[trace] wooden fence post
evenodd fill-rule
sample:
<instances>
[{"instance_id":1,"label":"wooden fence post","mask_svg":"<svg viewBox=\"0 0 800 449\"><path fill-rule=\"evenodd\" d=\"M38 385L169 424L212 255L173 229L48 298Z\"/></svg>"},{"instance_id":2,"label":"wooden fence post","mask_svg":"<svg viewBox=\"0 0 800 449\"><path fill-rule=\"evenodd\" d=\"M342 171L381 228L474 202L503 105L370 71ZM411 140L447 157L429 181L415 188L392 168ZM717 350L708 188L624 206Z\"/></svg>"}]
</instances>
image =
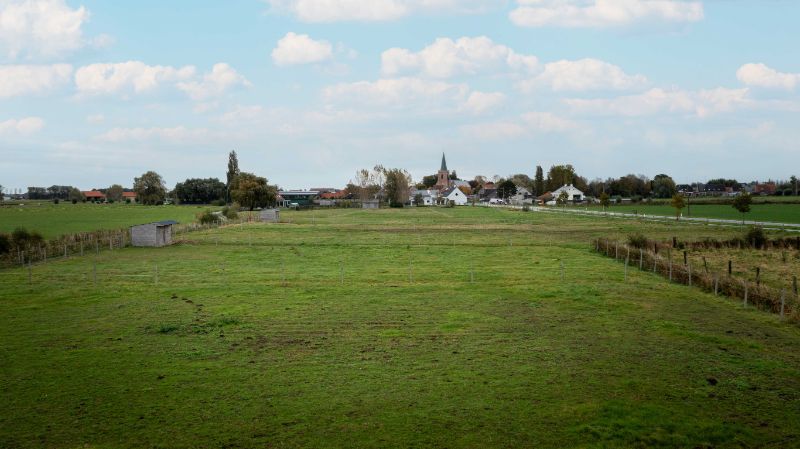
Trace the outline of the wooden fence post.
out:
<instances>
[{"instance_id":1,"label":"wooden fence post","mask_svg":"<svg viewBox=\"0 0 800 449\"><path fill-rule=\"evenodd\" d=\"M639 270L642 271L643 269L644 260L643 257L644 252L642 248L639 249L640 253L639 266Z\"/></svg>"},{"instance_id":2,"label":"wooden fence post","mask_svg":"<svg viewBox=\"0 0 800 449\"><path fill-rule=\"evenodd\" d=\"M718 296L719 288L719 275L717 272L714 277L714 292L715 296Z\"/></svg>"},{"instance_id":3,"label":"wooden fence post","mask_svg":"<svg viewBox=\"0 0 800 449\"><path fill-rule=\"evenodd\" d=\"M744 300L743 304L745 308L747 305L748 299L748 295L749 291L747 281L743 281L744 287Z\"/></svg>"},{"instance_id":4,"label":"wooden fence post","mask_svg":"<svg viewBox=\"0 0 800 449\"><path fill-rule=\"evenodd\" d=\"M705 256L702 257L705 271L708 275L709 271L707 260Z\"/></svg>"},{"instance_id":5,"label":"wooden fence post","mask_svg":"<svg viewBox=\"0 0 800 449\"><path fill-rule=\"evenodd\" d=\"M32 285L32 262L29 258L28 265L28 275L29 285Z\"/></svg>"},{"instance_id":6,"label":"wooden fence post","mask_svg":"<svg viewBox=\"0 0 800 449\"><path fill-rule=\"evenodd\" d=\"M731 276L732 274L732 260L729 260L728 263L728 276Z\"/></svg>"},{"instance_id":7,"label":"wooden fence post","mask_svg":"<svg viewBox=\"0 0 800 449\"><path fill-rule=\"evenodd\" d=\"M793 289L795 296L798 296L798 283L797 276L794 276L793 279Z\"/></svg>"},{"instance_id":8,"label":"wooden fence post","mask_svg":"<svg viewBox=\"0 0 800 449\"><path fill-rule=\"evenodd\" d=\"M760 286L760 281L761 281L760 277L761 271L760 267L756 267L756 285L759 286Z\"/></svg>"},{"instance_id":9,"label":"wooden fence post","mask_svg":"<svg viewBox=\"0 0 800 449\"><path fill-rule=\"evenodd\" d=\"M785 304L785 290L782 289L781 292L781 299L780 312L780 316L783 320L784 316Z\"/></svg>"},{"instance_id":10,"label":"wooden fence post","mask_svg":"<svg viewBox=\"0 0 800 449\"><path fill-rule=\"evenodd\" d=\"M693 286L692 271L692 267L690 263L688 265L687 263L688 275L688 284L691 288Z\"/></svg>"}]
</instances>

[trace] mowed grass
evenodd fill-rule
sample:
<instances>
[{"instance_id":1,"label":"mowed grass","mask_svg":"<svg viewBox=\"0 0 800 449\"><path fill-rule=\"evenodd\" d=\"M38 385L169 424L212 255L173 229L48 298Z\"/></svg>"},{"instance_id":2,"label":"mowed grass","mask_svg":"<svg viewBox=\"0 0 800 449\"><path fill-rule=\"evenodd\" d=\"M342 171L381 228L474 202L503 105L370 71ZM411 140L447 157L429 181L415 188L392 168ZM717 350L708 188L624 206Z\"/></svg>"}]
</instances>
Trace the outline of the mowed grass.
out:
<instances>
[{"instance_id":1,"label":"mowed grass","mask_svg":"<svg viewBox=\"0 0 800 449\"><path fill-rule=\"evenodd\" d=\"M286 213L284 225L248 224L187 235L184 244L164 249L127 249L99 254L96 286L93 281L93 258L77 258L33 267L31 285L26 270L0 271L0 402L0 446L71 448L209 447L790 447L800 445L800 351L800 329L775 317L684 286L671 285L659 276L631 271L627 284L620 263L590 252L587 236L624 233L641 225L648 233L686 236L732 231L705 227L685 227L482 209L433 209Z\"/></svg>"},{"instance_id":2,"label":"mowed grass","mask_svg":"<svg viewBox=\"0 0 800 449\"><path fill-rule=\"evenodd\" d=\"M745 220L782 223L800 223L800 204L753 204L751 212L744 215ZM730 205L718 204L710 205L690 205L691 211L684 209L682 214L686 217L742 220L743 216ZM608 212L649 214L675 217L675 209L668 205L615 205L608 208ZM593 206L588 209L596 211L603 209L598 206Z\"/></svg>"},{"instance_id":3,"label":"mowed grass","mask_svg":"<svg viewBox=\"0 0 800 449\"><path fill-rule=\"evenodd\" d=\"M196 215L209 207L197 206L147 206L131 204L98 204L84 203L72 204L64 201L57 205L50 202L36 202L20 205L0 206L0 233L8 233L21 226L31 231L38 231L46 238L55 238L61 235L100 230L119 229L138 224L171 219L184 223L196 221Z\"/></svg>"}]
</instances>

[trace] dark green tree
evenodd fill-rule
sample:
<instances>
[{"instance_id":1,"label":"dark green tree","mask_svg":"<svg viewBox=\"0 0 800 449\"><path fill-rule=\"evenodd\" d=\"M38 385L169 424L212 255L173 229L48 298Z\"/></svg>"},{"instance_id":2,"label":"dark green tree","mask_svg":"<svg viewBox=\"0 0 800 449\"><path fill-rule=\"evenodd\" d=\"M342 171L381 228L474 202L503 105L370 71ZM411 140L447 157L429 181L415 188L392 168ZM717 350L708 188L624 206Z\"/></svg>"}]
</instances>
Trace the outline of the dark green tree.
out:
<instances>
[{"instance_id":1,"label":"dark green tree","mask_svg":"<svg viewBox=\"0 0 800 449\"><path fill-rule=\"evenodd\" d=\"M682 194L678 193L673 196L670 204L676 211L676 220L680 219L682 209L686 207L686 198Z\"/></svg>"},{"instance_id":2,"label":"dark green tree","mask_svg":"<svg viewBox=\"0 0 800 449\"><path fill-rule=\"evenodd\" d=\"M676 183L674 181L671 177L665 174L659 174L652 180L652 193L655 198L670 198L677 193Z\"/></svg>"},{"instance_id":3,"label":"dark green tree","mask_svg":"<svg viewBox=\"0 0 800 449\"><path fill-rule=\"evenodd\" d=\"M391 207L403 207L409 200L411 177L405 170L394 168L396 169L384 169L385 179L384 187L385 193Z\"/></svg>"},{"instance_id":4,"label":"dark green tree","mask_svg":"<svg viewBox=\"0 0 800 449\"><path fill-rule=\"evenodd\" d=\"M199 179L193 178L188 179L181 183L176 184L174 192L177 199L181 204L209 204L215 201L225 199L227 192L226 184L222 183L219 179L215 178Z\"/></svg>"},{"instance_id":5,"label":"dark green tree","mask_svg":"<svg viewBox=\"0 0 800 449\"><path fill-rule=\"evenodd\" d=\"M122 195L125 191L120 184L114 184L106 190L106 197L110 201L122 201Z\"/></svg>"},{"instance_id":6,"label":"dark green tree","mask_svg":"<svg viewBox=\"0 0 800 449\"><path fill-rule=\"evenodd\" d=\"M745 218L745 214L751 211L752 200L752 196L747 192L737 195L731 206L742 214L742 222L744 225Z\"/></svg>"},{"instance_id":7,"label":"dark green tree","mask_svg":"<svg viewBox=\"0 0 800 449\"><path fill-rule=\"evenodd\" d=\"M541 197L545 192L545 187L543 171L542 167L537 165L535 173L534 184L534 194Z\"/></svg>"},{"instance_id":8,"label":"dark green tree","mask_svg":"<svg viewBox=\"0 0 800 449\"><path fill-rule=\"evenodd\" d=\"M247 208L251 211L258 207L265 207L275 203L277 196L277 189L273 186L269 185L266 178L257 176L251 173L242 172L233 179L231 194L232 199L237 202L243 207Z\"/></svg>"},{"instance_id":9,"label":"dark green tree","mask_svg":"<svg viewBox=\"0 0 800 449\"><path fill-rule=\"evenodd\" d=\"M607 193L603 192L602 192L599 197L600 204L602 205L604 211L611 205L610 197Z\"/></svg>"},{"instance_id":10,"label":"dark green tree","mask_svg":"<svg viewBox=\"0 0 800 449\"><path fill-rule=\"evenodd\" d=\"M517 187L511 179L503 181L497 185L497 193L500 198L505 199L509 198L517 193Z\"/></svg>"},{"instance_id":11,"label":"dark green tree","mask_svg":"<svg viewBox=\"0 0 800 449\"><path fill-rule=\"evenodd\" d=\"M167 192L163 178L157 173L153 171L148 171L140 177L134 179L133 190L136 192L139 203L146 205L154 205L163 204L166 198Z\"/></svg>"},{"instance_id":12,"label":"dark green tree","mask_svg":"<svg viewBox=\"0 0 800 449\"><path fill-rule=\"evenodd\" d=\"M226 174L226 201L230 203L232 198L231 193L233 186L234 179L240 174L240 170L238 161L238 157L236 151L231 151L229 154L228 168Z\"/></svg>"}]
</instances>

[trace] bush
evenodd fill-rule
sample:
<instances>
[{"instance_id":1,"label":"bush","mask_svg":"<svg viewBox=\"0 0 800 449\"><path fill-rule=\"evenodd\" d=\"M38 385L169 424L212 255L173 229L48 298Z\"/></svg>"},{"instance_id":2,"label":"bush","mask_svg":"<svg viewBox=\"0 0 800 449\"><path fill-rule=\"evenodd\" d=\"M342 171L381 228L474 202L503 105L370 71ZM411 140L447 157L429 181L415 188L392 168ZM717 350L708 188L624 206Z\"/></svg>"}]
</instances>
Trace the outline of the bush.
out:
<instances>
[{"instance_id":1,"label":"bush","mask_svg":"<svg viewBox=\"0 0 800 449\"><path fill-rule=\"evenodd\" d=\"M211 205L214 206L226 206L226 201L222 199L218 199L211 202Z\"/></svg>"},{"instance_id":2,"label":"bush","mask_svg":"<svg viewBox=\"0 0 800 449\"><path fill-rule=\"evenodd\" d=\"M131 199L129 198L128 197L125 201L126 204L130 204L131 203Z\"/></svg>"},{"instance_id":3,"label":"bush","mask_svg":"<svg viewBox=\"0 0 800 449\"><path fill-rule=\"evenodd\" d=\"M231 220L239 218L238 211L232 207L225 206L222 210L222 215L226 217L227 219Z\"/></svg>"},{"instance_id":4,"label":"bush","mask_svg":"<svg viewBox=\"0 0 800 449\"><path fill-rule=\"evenodd\" d=\"M44 241L42 235L37 232L28 232L25 228L19 227L12 232L11 237L11 241L14 246L21 247L38 245Z\"/></svg>"},{"instance_id":5,"label":"bush","mask_svg":"<svg viewBox=\"0 0 800 449\"><path fill-rule=\"evenodd\" d=\"M198 215L198 221L202 224L212 224L219 223L220 219L219 215L215 214L209 210L207 210L202 213Z\"/></svg>"},{"instance_id":6,"label":"bush","mask_svg":"<svg viewBox=\"0 0 800 449\"><path fill-rule=\"evenodd\" d=\"M644 249L648 247L648 240L642 233L638 233L628 235L628 243L630 247L638 249Z\"/></svg>"},{"instance_id":7,"label":"bush","mask_svg":"<svg viewBox=\"0 0 800 449\"><path fill-rule=\"evenodd\" d=\"M71 200L72 204L77 204L78 200L77 199L73 199Z\"/></svg>"},{"instance_id":8,"label":"bush","mask_svg":"<svg viewBox=\"0 0 800 449\"><path fill-rule=\"evenodd\" d=\"M11 240L11 236L7 234L0 234L0 254L6 254L10 252L11 248L12 241Z\"/></svg>"},{"instance_id":9,"label":"bush","mask_svg":"<svg viewBox=\"0 0 800 449\"><path fill-rule=\"evenodd\" d=\"M60 200L57 198L56 198L53 200L54 204L59 204Z\"/></svg>"},{"instance_id":10,"label":"bush","mask_svg":"<svg viewBox=\"0 0 800 449\"><path fill-rule=\"evenodd\" d=\"M763 228L758 226L752 226L747 232L744 237L746 244L751 245L755 248L760 248L764 246L767 242L767 238Z\"/></svg>"}]
</instances>

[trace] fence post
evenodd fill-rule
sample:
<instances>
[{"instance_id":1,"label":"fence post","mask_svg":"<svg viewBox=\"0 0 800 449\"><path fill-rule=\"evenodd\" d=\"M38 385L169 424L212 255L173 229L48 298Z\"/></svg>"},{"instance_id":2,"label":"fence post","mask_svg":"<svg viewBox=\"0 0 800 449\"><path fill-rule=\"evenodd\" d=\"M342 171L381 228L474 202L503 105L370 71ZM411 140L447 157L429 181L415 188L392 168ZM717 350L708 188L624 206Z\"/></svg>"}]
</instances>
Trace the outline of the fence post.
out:
<instances>
[{"instance_id":1,"label":"fence post","mask_svg":"<svg viewBox=\"0 0 800 449\"><path fill-rule=\"evenodd\" d=\"M688 285L691 287L693 285L692 272L692 267L690 263L687 265L688 271Z\"/></svg>"},{"instance_id":2,"label":"fence post","mask_svg":"<svg viewBox=\"0 0 800 449\"><path fill-rule=\"evenodd\" d=\"M717 272L714 277L714 292L715 296L718 296L719 286L719 275Z\"/></svg>"},{"instance_id":3,"label":"fence post","mask_svg":"<svg viewBox=\"0 0 800 449\"><path fill-rule=\"evenodd\" d=\"M783 318L784 317L785 303L785 290L782 289L781 292L781 300L780 313L780 317Z\"/></svg>"},{"instance_id":4,"label":"fence post","mask_svg":"<svg viewBox=\"0 0 800 449\"><path fill-rule=\"evenodd\" d=\"M109 235L109 250L112 250L113 252L113 239L111 235Z\"/></svg>"},{"instance_id":5,"label":"fence post","mask_svg":"<svg viewBox=\"0 0 800 449\"><path fill-rule=\"evenodd\" d=\"M45 244L43 251L43 255L45 265L47 262L47 246Z\"/></svg>"},{"instance_id":6,"label":"fence post","mask_svg":"<svg viewBox=\"0 0 800 449\"><path fill-rule=\"evenodd\" d=\"M82 257L84 254L83 241L83 237L81 234L80 239L80 256Z\"/></svg>"},{"instance_id":7,"label":"fence post","mask_svg":"<svg viewBox=\"0 0 800 449\"><path fill-rule=\"evenodd\" d=\"M672 282L673 278L673 263L670 254L669 261L669 281Z\"/></svg>"},{"instance_id":8,"label":"fence post","mask_svg":"<svg viewBox=\"0 0 800 449\"><path fill-rule=\"evenodd\" d=\"M29 285L32 285L32 262L29 258L28 263L28 275Z\"/></svg>"},{"instance_id":9,"label":"fence post","mask_svg":"<svg viewBox=\"0 0 800 449\"><path fill-rule=\"evenodd\" d=\"M729 260L728 263L728 276L732 276L732 260Z\"/></svg>"},{"instance_id":10,"label":"fence post","mask_svg":"<svg viewBox=\"0 0 800 449\"><path fill-rule=\"evenodd\" d=\"M745 308L747 306L749 289L748 290L748 285L746 281L743 281L744 287L744 300L743 304Z\"/></svg>"},{"instance_id":11,"label":"fence post","mask_svg":"<svg viewBox=\"0 0 800 449\"><path fill-rule=\"evenodd\" d=\"M797 296L798 296L798 283L797 276L794 276L793 279L793 287L794 295Z\"/></svg>"},{"instance_id":12,"label":"fence post","mask_svg":"<svg viewBox=\"0 0 800 449\"><path fill-rule=\"evenodd\" d=\"M643 269L643 262L644 264L643 256L644 252L642 248L640 248L639 251L640 251L639 270L642 271Z\"/></svg>"},{"instance_id":13,"label":"fence post","mask_svg":"<svg viewBox=\"0 0 800 449\"><path fill-rule=\"evenodd\" d=\"M709 270L706 258L707 257L703 256L703 260L704 268L707 275L709 272Z\"/></svg>"},{"instance_id":14,"label":"fence post","mask_svg":"<svg viewBox=\"0 0 800 449\"><path fill-rule=\"evenodd\" d=\"M759 286L760 286L760 276L761 272L760 267L756 267L756 285Z\"/></svg>"},{"instance_id":15,"label":"fence post","mask_svg":"<svg viewBox=\"0 0 800 449\"><path fill-rule=\"evenodd\" d=\"M619 241L615 242L615 260L618 260L619 258Z\"/></svg>"}]
</instances>

